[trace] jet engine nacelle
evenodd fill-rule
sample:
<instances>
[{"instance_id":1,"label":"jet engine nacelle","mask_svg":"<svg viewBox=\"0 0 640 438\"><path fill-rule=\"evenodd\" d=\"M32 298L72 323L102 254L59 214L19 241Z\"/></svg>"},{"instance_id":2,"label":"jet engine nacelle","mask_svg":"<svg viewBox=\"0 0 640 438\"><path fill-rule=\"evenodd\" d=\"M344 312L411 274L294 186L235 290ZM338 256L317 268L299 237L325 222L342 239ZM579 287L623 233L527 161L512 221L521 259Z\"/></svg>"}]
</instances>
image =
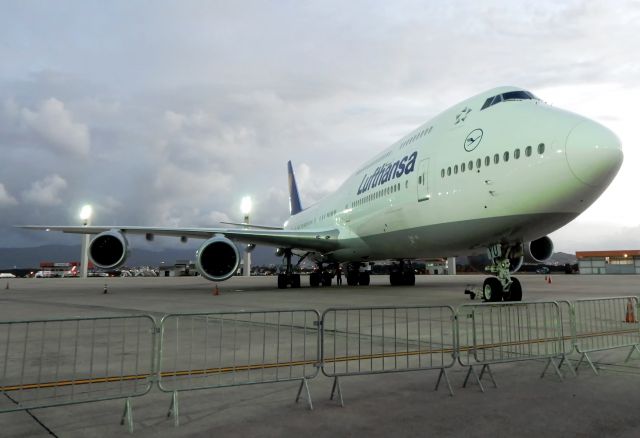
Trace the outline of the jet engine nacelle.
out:
<instances>
[{"instance_id":1,"label":"jet engine nacelle","mask_svg":"<svg viewBox=\"0 0 640 438\"><path fill-rule=\"evenodd\" d=\"M545 261L551 257L553 253L554 247L552 240L547 236L543 237L525 244L525 258L527 262L540 263Z\"/></svg>"},{"instance_id":2,"label":"jet engine nacelle","mask_svg":"<svg viewBox=\"0 0 640 438\"><path fill-rule=\"evenodd\" d=\"M125 261L129 254L128 246L128 242L124 234L116 230L111 230L100 233L93 238L89 245L88 252L89 257L93 264L98 267L104 269L112 269L121 266Z\"/></svg>"},{"instance_id":3,"label":"jet engine nacelle","mask_svg":"<svg viewBox=\"0 0 640 438\"><path fill-rule=\"evenodd\" d=\"M216 236L204 242L200 248L196 251L196 266L201 275L205 278L212 281L222 281L226 280L234 275L239 267L240 259L239 253L235 245L228 238L221 236Z\"/></svg>"}]
</instances>

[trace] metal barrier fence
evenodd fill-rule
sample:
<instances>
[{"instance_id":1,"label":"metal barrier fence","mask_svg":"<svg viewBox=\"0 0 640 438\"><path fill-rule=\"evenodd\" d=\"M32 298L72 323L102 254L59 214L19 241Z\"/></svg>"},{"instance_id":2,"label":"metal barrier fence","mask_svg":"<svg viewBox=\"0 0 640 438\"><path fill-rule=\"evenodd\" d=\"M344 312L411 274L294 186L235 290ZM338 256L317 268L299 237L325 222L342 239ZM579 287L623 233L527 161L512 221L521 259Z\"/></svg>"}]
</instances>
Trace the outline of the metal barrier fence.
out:
<instances>
[{"instance_id":1,"label":"metal barrier fence","mask_svg":"<svg viewBox=\"0 0 640 438\"><path fill-rule=\"evenodd\" d=\"M173 394L168 416L173 415L175 425L179 424L178 393L182 391L264 383L300 380L300 385L296 399L297 403L304 387L310 409L314 409L307 382L318 374L319 352L319 313L314 310L287 310L178 314L166 315L161 322L161 337L159 351L158 383L161 390Z\"/></svg>"},{"instance_id":2,"label":"metal barrier fence","mask_svg":"<svg viewBox=\"0 0 640 438\"><path fill-rule=\"evenodd\" d=\"M490 365L502 363L538 359L548 359L543 375L549 365L553 365L561 380L562 376L554 360L563 352L560 308L557 302L519 302L517 303L499 303L467 304L459 307L457 314L459 361L461 365L469 367L463 386L467 384L469 377L473 374L482 391L484 391L481 380L486 371L489 375L493 383L497 387ZM480 376L476 373L474 366L482 366Z\"/></svg>"},{"instance_id":3,"label":"metal barrier fence","mask_svg":"<svg viewBox=\"0 0 640 438\"><path fill-rule=\"evenodd\" d=\"M169 414L179 423L178 393L182 391L276 382L300 381L296 399L298 403L304 389L311 410L313 406L307 381L318 375L319 369L333 380L331 400L336 394L344 405L339 377L424 370L440 370L435 390L444 378L453 396L447 370L457 361L468 369L463 388L472 374L483 392L482 379L486 372L497 387L489 365L516 361L548 359L542 377L551 364L561 380L560 368L574 350L581 355L576 370L584 360L599 374L588 353L617 348L630 348L626 363L634 351L640 352L640 325L637 321L639 300L632 296L574 301L464 304L455 311L451 306L328 308L322 315L311 309L175 314L166 315L159 324L149 315L17 321L0 321L0 393L5 396L0 403L0 413L112 399L126 399L122 421L133 431L131 398L147 394L157 379L159 390L173 394ZM479 376L475 366L482 366Z\"/></svg>"},{"instance_id":4,"label":"metal barrier fence","mask_svg":"<svg viewBox=\"0 0 640 438\"><path fill-rule=\"evenodd\" d=\"M576 351L581 354L580 360L575 368L576 372L584 359L597 376L598 372L589 355L592 352L618 348L631 347L625 362L629 360L634 351L640 352L638 348L640 344L640 325L637 320L638 310L638 298L634 296L623 297L575 300L572 304L574 315L574 336Z\"/></svg>"},{"instance_id":5,"label":"metal barrier fence","mask_svg":"<svg viewBox=\"0 0 640 438\"><path fill-rule=\"evenodd\" d=\"M562 369L562 365L566 362L571 373L575 376L576 374L570 362L569 357L575 349L575 329L573 307L569 301L563 300L556 301L560 308L562 336L562 350L560 363L558 365L558 369Z\"/></svg>"},{"instance_id":6,"label":"metal barrier fence","mask_svg":"<svg viewBox=\"0 0 640 438\"><path fill-rule=\"evenodd\" d=\"M402 307L330 308L322 314L322 371L326 376L334 378L331 400L337 391L341 405L344 405L339 378L346 376L439 369L440 373L436 386L436 391L443 375L452 396L453 394L446 370L455 364L455 330L454 309L449 306L414 306Z\"/></svg>"},{"instance_id":7,"label":"metal barrier fence","mask_svg":"<svg viewBox=\"0 0 640 438\"><path fill-rule=\"evenodd\" d=\"M39 320L0 322L0 392L13 403L0 405L0 413L14 411L124 398L126 402L122 422L126 420L129 430L133 428L130 398L141 396L149 392L153 383L155 323L154 319L147 315Z\"/></svg>"}]
</instances>

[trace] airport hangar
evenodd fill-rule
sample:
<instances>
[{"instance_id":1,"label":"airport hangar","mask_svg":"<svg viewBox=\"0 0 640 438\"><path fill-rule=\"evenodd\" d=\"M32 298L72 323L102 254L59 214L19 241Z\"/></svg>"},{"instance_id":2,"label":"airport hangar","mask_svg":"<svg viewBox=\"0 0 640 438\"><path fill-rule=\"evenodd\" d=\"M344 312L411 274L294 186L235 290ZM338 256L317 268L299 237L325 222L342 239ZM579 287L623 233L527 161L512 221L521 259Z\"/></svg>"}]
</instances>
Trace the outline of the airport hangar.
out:
<instances>
[{"instance_id":1,"label":"airport hangar","mask_svg":"<svg viewBox=\"0 0 640 438\"><path fill-rule=\"evenodd\" d=\"M640 274L640 250L607 250L605 251L580 251L576 252L579 268L579 273L589 275L616 274Z\"/></svg>"}]
</instances>

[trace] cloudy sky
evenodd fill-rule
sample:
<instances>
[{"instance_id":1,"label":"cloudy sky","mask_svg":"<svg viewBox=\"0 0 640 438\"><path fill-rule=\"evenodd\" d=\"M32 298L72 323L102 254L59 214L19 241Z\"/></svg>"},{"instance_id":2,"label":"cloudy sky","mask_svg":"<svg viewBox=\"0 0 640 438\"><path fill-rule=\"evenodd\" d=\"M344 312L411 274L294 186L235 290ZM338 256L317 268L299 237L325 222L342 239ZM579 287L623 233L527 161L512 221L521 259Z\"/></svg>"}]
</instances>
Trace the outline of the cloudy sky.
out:
<instances>
[{"instance_id":1,"label":"cloudy sky","mask_svg":"<svg viewBox=\"0 0 640 438\"><path fill-rule=\"evenodd\" d=\"M612 128L624 142L625 162L616 180L598 202L573 223L552 235L558 250L640 248L640 212L636 174L640 164L637 129L640 101L640 2L636 1L288 1L22 1L0 0L0 247L33 246L45 243L76 243L78 237L14 230L12 224L75 224L80 206L89 201L96 207L95 224L214 226L221 220L238 221L241 195L252 194L255 204L254 223L280 224L287 216L286 160L293 160L303 201L307 205L335 189L360 163L439 111L469 96L499 85L525 86L550 104L584 114Z\"/></svg>"}]
</instances>

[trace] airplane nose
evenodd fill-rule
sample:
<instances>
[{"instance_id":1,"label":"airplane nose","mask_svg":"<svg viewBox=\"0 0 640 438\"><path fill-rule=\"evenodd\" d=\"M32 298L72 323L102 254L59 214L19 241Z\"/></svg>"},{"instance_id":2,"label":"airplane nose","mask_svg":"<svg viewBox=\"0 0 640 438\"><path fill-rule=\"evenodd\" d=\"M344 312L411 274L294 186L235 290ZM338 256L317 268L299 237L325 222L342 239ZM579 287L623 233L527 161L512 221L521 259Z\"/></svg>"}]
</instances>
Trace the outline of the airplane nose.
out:
<instances>
[{"instance_id":1,"label":"airplane nose","mask_svg":"<svg viewBox=\"0 0 640 438\"><path fill-rule=\"evenodd\" d=\"M617 173L623 161L623 154L619 138L608 128L591 121L584 121L574 127L569 133L566 140L566 156L569 167L573 174L582 182L591 186L598 186L607 185Z\"/></svg>"}]
</instances>

